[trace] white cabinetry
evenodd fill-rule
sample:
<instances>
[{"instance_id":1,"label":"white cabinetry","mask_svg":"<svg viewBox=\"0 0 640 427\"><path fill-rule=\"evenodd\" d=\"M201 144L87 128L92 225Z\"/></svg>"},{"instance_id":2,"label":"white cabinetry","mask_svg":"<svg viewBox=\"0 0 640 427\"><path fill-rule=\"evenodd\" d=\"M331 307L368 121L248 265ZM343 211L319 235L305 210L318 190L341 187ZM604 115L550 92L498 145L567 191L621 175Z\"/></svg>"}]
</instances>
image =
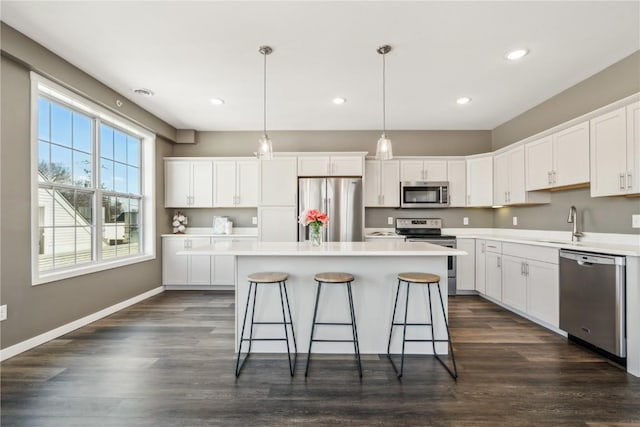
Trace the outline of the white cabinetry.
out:
<instances>
[{"instance_id":1,"label":"white cabinetry","mask_svg":"<svg viewBox=\"0 0 640 427\"><path fill-rule=\"evenodd\" d=\"M632 194L640 192L640 181L638 177L640 170L640 103L637 102L626 107L621 108L593 119L590 123L591 138L590 142L591 150L591 197Z\"/></svg>"},{"instance_id":2,"label":"white cabinetry","mask_svg":"<svg viewBox=\"0 0 640 427\"><path fill-rule=\"evenodd\" d=\"M507 205L531 203L550 203L550 194L546 192L527 192L525 189L525 150L524 146L519 146L495 155L493 167L494 180L493 201L493 205Z\"/></svg>"},{"instance_id":3,"label":"white cabinetry","mask_svg":"<svg viewBox=\"0 0 640 427\"><path fill-rule=\"evenodd\" d=\"M297 202L297 162L295 157L287 157L283 158L276 158L269 160L261 160L259 164L259 206L296 206Z\"/></svg>"},{"instance_id":4,"label":"white cabinetry","mask_svg":"<svg viewBox=\"0 0 640 427\"><path fill-rule=\"evenodd\" d=\"M434 159L429 160L425 159L417 159L413 160L400 160L401 176L401 181L447 181L447 161Z\"/></svg>"},{"instance_id":5,"label":"white cabinetry","mask_svg":"<svg viewBox=\"0 0 640 427\"><path fill-rule=\"evenodd\" d=\"M210 256L198 255L192 255L186 256L175 254L179 251L199 246L206 246L210 244L210 237L194 237L172 236L170 237L163 237L163 285L210 285Z\"/></svg>"},{"instance_id":6,"label":"white cabinetry","mask_svg":"<svg viewBox=\"0 0 640 427\"><path fill-rule=\"evenodd\" d=\"M589 122L585 121L541 139L525 144L526 172L526 190L530 191L581 184L589 182Z\"/></svg>"},{"instance_id":7,"label":"white cabinetry","mask_svg":"<svg viewBox=\"0 0 640 427\"><path fill-rule=\"evenodd\" d=\"M395 160L365 160L365 207L399 207L400 203L400 186L399 161Z\"/></svg>"},{"instance_id":8,"label":"white cabinetry","mask_svg":"<svg viewBox=\"0 0 640 427\"><path fill-rule=\"evenodd\" d=\"M466 176L467 206L474 207L493 206L493 156L490 154L480 156L467 158L467 165Z\"/></svg>"},{"instance_id":9,"label":"white cabinetry","mask_svg":"<svg viewBox=\"0 0 640 427\"><path fill-rule=\"evenodd\" d=\"M557 328L559 316L558 257L558 249L527 245L508 243L504 243L502 247L503 257L503 294L502 302L506 305L539 320L548 325Z\"/></svg>"},{"instance_id":10,"label":"white cabinetry","mask_svg":"<svg viewBox=\"0 0 640 427\"><path fill-rule=\"evenodd\" d=\"M258 162L255 160L217 160L213 162L214 188L214 192L213 203L214 207L256 207L258 203Z\"/></svg>"},{"instance_id":11,"label":"white cabinetry","mask_svg":"<svg viewBox=\"0 0 640 427\"><path fill-rule=\"evenodd\" d=\"M475 242L475 290L481 294L486 294L486 241L478 239Z\"/></svg>"},{"instance_id":12,"label":"white cabinetry","mask_svg":"<svg viewBox=\"0 0 640 427\"><path fill-rule=\"evenodd\" d=\"M363 156L339 155L332 155L328 156L298 156L298 176L363 176Z\"/></svg>"},{"instance_id":13,"label":"white cabinetry","mask_svg":"<svg viewBox=\"0 0 640 427\"><path fill-rule=\"evenodd\" d=\"M450 207L462 207L466 206L466 160L451 160L447 162L447 173L449 185L449 189Z\"/></svg>"},{"instance_id":14,"label":"white cabinetry","mask_svg":"<svg viewBox=\"0 0 640 427\"><path fill-rule=\"evenodd\" d=\"M502 301L502 245L500 242L490 241L486 241L486 260L485 265L486 269L485 272L486 276L485 291L486 295L498 301Z\"/></svg>"},{"instance_id":15,"label":"white cabinetry","mask_svg":"<svg viewBox=\"0 0 640 427\"><path fill-rule=\"evenodd\" d=\"M456 257L456 268L457 288L458 290L471 291L475 290L475 239L469 239L457 238L457 248L466 251L468 255Z\"/></svg>"},{"instance_id":16,"label":"white cabinetry","mask_svg":"<svg viewBox=\"0 0 640 427\"><path fill-rule=\"evenodd\" d=\"M213 181L212 162L209 160L191 160L165 159L164 167L165 177L165 207L213 207Z\"/></svg>"}]
</instances>

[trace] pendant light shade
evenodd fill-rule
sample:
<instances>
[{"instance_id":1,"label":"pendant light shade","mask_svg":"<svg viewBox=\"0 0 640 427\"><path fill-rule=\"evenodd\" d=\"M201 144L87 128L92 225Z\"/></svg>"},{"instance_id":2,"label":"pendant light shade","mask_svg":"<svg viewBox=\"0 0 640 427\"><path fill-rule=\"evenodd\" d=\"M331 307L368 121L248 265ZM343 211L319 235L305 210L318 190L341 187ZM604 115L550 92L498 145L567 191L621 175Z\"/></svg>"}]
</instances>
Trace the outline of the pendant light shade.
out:
<instances>
[{"instance_id":1,"label":"pendant light shade","mask_svg":"<svg viewBox=\"0 0 640 427\"><path fill-rule=\"evenodd\" d=\"M383 128L383 132L377 143L376 152L376 159L383 160L389 160L393 158L392 143L390 139L386 135L386 68L385 55L392 50L389 45L385 45L378 48L377 52L382 55L382 106Z\"/></svg>"},{"instance_id":2,"label":"pendant light shade","mask_svg":"<svg viewBox=\"0 0 640 427\"><path fill-rule=\"evenodd\" d=\"M266 102L267 98L266 79L267 72L266 71L266 57L274 51L270 46L260 46L259 51L263 56L264 60L263 75L263 134L258 141L258 149L256 153L257 158L267 160L272 159L273 155L272 143L266 132Z\"/></svg>"}]
</instances>

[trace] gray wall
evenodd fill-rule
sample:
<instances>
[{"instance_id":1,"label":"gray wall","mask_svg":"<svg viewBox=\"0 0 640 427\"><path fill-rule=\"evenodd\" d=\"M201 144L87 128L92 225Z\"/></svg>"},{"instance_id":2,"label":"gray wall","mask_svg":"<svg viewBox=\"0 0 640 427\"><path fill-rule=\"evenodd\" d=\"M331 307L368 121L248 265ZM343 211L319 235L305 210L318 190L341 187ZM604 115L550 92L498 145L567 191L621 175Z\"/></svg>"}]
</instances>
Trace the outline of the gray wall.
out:
<instances>
[{"instance_id":1,"label":"gray wall","mask_svg":"<svg viewBox=\"0 0 640 427\"><path fill-rule=\"evenodd\" d=\"M438 209L404 209L382 208L367 208L365 214L365 221L366 227L377 228L387 228L393 226L387 225L387 221L388 217L399 218L443 218L443 227L450 228L491 228L493 225L493 209L489 208L460 208ZM467 226L463 225L463 217L469 218L469 223Z\"/></svg>"},{"instance_id":2,"label":"gray wall","mask_svg":"<svg viewBox=\"0 0 640 427\"><path fill-rule=\"evenodd\" d=\"M0 348L5 348L138 295L161 285L161 240L157 238L156 259L141 263L36 286L31 286L30 217L30 86L29 68L24 63L33 56L38 57L38 69L49 76L55 75L62 81L72 86L82 85L85 93L93 99L113 92L95 80L56 57L49 62L52 54L28 40L20 41L28 46L27 55L18 62L13 60L22 54L16 43L10 43L11 59L3 54L7 39L20 39L2 24L2 48L0 89L2 94L0 119L1 133L0 204L2 221L0 225L2 262L0 276L0 303L8 306L8 319L0 323ZM171 155L171 142L159 136L156 145L156 178L157 186L156 213L158 234L170 232L163 203L163 178L162 157ZM148 113L137 115L137 106L127 112L152 131L161 126L164 133L171 133L170 126L156 118L149 120Z\"/></svg>"},{"instance_id":3,"label":"gray wall","mask_svg":"<svg viewBox=\"0 0 640 427\"><path fill-rule=\"evenodd\" d=\"M614 64L585 80L556 95L533 108L496 127L492 132L492 143L493 151L548 129L640 91L640 50L635 53Z\"/></svg>"},{"instance_id":4,"label":"gray wall","mask_svg":"<svg viewBox=\"0 0 640 427\"><path fill-rule=\"evenodd\" d=\"M640 50L635 53L511 120L501 125L492 131L492 145L495 150L545 130L640 91ZM584 230L594 232L623 233L640 234L640 229L631 229L631 214L640 214L640 198L611 197L601 198L590 198L589 189L580 189L552 193L550 204L526 207L502 208L494 211L494 227L503 228L570 230L570 224L565 223L569 206L575 205L584 217ZM512 226L512 216L518 216L518 226Z\"/></svg>"},{"instance_id":5,"label":"gray wall","mask_svg":"<svg viewBox=\"0 0 640 427\"><path fill-rule=\"evenodd\" d=\"M433 155L437 156L478 154L491 151L491 131L395 131L391 130L386 133L392 139L394 155L399 156L416 155ZM308 151L357 151L375 154L376 143L380 136L380 131L274 131L268 133L272 140L274 151L287 152ZM234 131L236 132L197 132L196 144L175 144L173 151L173 156L251 156L256 150L260 132Z\"/></svg>"}]
</instances>

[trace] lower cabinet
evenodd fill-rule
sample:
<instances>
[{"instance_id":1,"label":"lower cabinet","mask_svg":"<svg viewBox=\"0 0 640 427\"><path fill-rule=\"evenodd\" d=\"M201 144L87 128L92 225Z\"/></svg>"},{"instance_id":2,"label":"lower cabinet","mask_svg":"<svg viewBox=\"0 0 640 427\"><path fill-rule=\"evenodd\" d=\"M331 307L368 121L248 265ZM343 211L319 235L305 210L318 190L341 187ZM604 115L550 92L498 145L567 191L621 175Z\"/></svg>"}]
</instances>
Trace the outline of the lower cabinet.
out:
<instances>
[{"instance_id":1,"label":"lower cabinet","mask_svg":"<svg viewBox=\"0 0 640 427\"><path fill-rule=\"evenodd\" d=\"M498 301L502 301L502 264L501 243L493 241L486 241L485 272L486 281L485 286L485 294L490 297Z\"/></svg>"},{"instance_id":2,"label":"lower cabinet","mask_svg":"<svg viewBox=\"0 0 640 427\"><path fill-rule=\"evenodd\" d=\"M478 239L475 242L475 290L481 294L486 294L486 241Z\"/></svg>"},{"instance_id":3,"label":"lower cabinet","mask_svg":"<svg viewBox=\"0 0 640 427\"><path fill-rule=\"evenodd\" d=\"M528 275L528 298L527 313L555 327L559 327L559 268L558 264L536 261L528 261L527 273Z\"/></svg>"},{"instance_id":4,"label":"lower cabinet","mask_svg":"<svg viewBox=\"0 0 640 427\"><path fill-rule=\"evenodd\" d=\"M475 286L475 239L465 239L459 238L457 241L457 249L466 251L468 255L457 257L456 261L457 263L456 267L457 289L465 291L472 291L476 289Z\"/></svg>"},{"instance_id":5,"label":"lower cabinet","mask_svg":"<svg viewBox=\"0 0 640 427\"><path fill-rule=\"evenodd\" d=\"M503 255L502 260L502 302L522 312L526 312L527 306L527 277L525 272L526 262L524 259L508 255Z\"/></svg>"}]
</instances>

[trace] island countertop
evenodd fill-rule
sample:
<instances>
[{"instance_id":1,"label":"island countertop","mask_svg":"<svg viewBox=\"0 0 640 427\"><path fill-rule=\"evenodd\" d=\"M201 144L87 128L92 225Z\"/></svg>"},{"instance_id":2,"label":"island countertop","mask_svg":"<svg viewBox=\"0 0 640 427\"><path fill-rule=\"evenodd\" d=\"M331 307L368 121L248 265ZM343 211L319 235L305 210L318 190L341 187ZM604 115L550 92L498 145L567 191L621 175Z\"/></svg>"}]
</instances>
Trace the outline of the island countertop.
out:
<instances>
[{"instance_id":1,"label":"island countertop","mask_svg":"<svg viewBox=\"0 0 640 427\"><path fill-rule=\"evenodd\" d=\"M325 242L318 246L313 246L308 242L267 242L245 241L225 241L217 242L212 245L196 247L177 252L178 255L221 255L219 254L242 256L338 256L342 257L349 256L393 256L402 257L411 256L430 257L468 255L464 250L448 248L424 242L382 241L368 242Z\"/></svg>"}]
</instances>

